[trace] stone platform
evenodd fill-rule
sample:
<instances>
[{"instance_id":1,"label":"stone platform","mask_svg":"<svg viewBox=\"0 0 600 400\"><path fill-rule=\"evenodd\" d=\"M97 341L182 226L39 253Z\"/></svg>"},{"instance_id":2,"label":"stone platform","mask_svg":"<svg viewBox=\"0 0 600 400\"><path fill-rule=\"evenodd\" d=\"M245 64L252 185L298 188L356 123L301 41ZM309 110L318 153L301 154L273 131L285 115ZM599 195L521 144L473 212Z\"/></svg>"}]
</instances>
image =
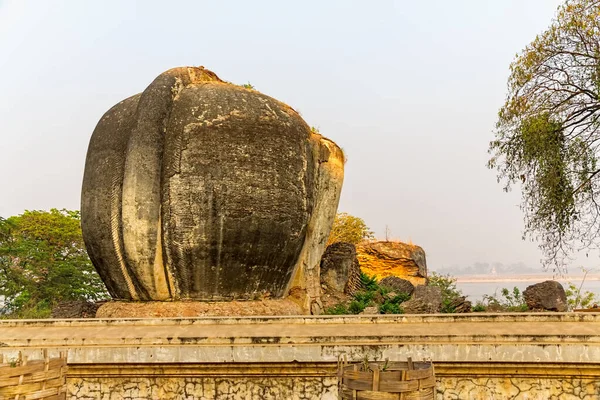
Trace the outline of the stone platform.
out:
<instances>
[{"instance_id":1,"label":"stone platform","mask_svg":"<svg viewBox=\"0 0 600 400\"><path fill-rule=\"evenodd\" d=\"M68 381L70 399L337 399L336 363L340 355L358 361L364 358L401 361L410 355L414 360L433 359L438 383L438 399L600 399L600 313L533 314L507 314L287 317L197 318L0 321L0 353L10 360L21 350L32 359L41 357L42 349L49 348L51 353L68 350L69 367Z\"/></svg>"}]
</instances>

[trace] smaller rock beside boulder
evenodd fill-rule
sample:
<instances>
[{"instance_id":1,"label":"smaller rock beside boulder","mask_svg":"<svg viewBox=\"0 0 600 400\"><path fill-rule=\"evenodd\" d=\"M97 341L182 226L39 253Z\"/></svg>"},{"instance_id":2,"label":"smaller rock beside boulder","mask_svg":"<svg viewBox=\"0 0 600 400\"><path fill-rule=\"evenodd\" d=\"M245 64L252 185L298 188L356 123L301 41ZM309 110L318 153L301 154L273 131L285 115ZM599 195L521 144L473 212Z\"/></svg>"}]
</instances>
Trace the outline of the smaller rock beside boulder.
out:
<instances>
[{"instance_id":1,"label":"smaller rock beside boulder","mask_svg":"<svg viewBox=\"0 0 600 400\"><path fill-rule=\"evenodd\" d=\"M567 305L566 294L562 285L556 281L549 280L544 282L538 283L527 287L523 294L525 300L529 309L532 310L541 310L563 312L567 311Z\"/></svg>"},{"instance_id":2,"label":"smaller rock beside boulder","mask_svg":"<svg viewBox=\"0 0 600 400\"><path fill-rule=\"evenodd\" d=\"M389 276L382 279L379 283L380 286L390 289L397 293L404 293L411 296L415 288L413 284L409 281L395 276Z\"/></svg>"},{"instance_id":3,"label":"smaller rock beside boulder","mask_svg":"<svg viewBox=\"0 0 600 400\"><path fill-rule=\"evenodd\" d=\"M455 313L470 313L472 310L472 304L470 301L466 300L466 296L460 296L455 298L450 302L449 307L450 309L454 310Z\"/></svg>"},{"instance_id":4,"label":"smaller rock beside boulder","mask_svg":"<svg viewBox=\"0 0 600 400\"><path fill-rule=\"evenodd\" d=\"M66 301L58 304L52 309L51 313L51 317L59 319L68 318L95 318L97 310L98 310L101 304L92 302L84 301Z\"/></svg>"},{"instance_id":5,"label":"smaller rock beside boulder","mask_svg":"<svg viewBox=\"0 0 600 400\"><path fill-rule=\"evenodd\" d=\"M401 304L402 308L406 314L425 314L440 313L442 306L442 297L441 288L434 286L415 286L411 299Z\"/></svg>"},{"instance_id":6,"label":"smaller rock beside boulder","mask_svg":"<svg viewBox=\"0 0 600 400\"><path fill-rule=\"evenodd\" d=\"M323 255L321 261L321 283L325 285L329 289L351 295L361 288L360 277L360 269L356 254L356 248L354 244L345 242L337 242L328 246Z\"/></svg>"}]
</instances>

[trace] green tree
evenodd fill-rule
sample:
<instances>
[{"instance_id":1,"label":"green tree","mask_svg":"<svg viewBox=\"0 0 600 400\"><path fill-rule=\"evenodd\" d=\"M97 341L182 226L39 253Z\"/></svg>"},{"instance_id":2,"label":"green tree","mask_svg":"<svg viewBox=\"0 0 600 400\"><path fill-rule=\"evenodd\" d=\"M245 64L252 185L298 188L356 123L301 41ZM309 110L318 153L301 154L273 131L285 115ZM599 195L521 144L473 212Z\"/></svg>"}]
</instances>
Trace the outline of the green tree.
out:
<instances>
[{"instance_id":1,"label":"green tree","mask_svg":"<svg viewBox=\"0 0 600 400\"><path fill-rule=\"evenodd\" d=\"M336 216L328 240L328 245L337 242L347 242L357 244L363 240L373 238L373 233L366 224L363 219L356 217L344 212L336 214Z\"/></svg>"},{"instance_id":2,"label":"green tree","mask_svg":"<svg viewBox=\"0 0 600 400\"><path fill-rule=\"evenodd\" d=\"M79 212L53 209L48 212L44 211L26 211L21 215L0 220L0 296L4 296L2 314L17 317L48 317L54 305L61 301L74 300L98 300L107 296L106 290L87 255L82 238Z\"/></svg>"},{"instance_id":3,"label":"green tree","mask_svg":"<svg viewBox=\"0 0 600 400\"><path fill-rule=\"evenodd\" d=\"M521 185L525 227L524 236L538 240L545 255L546 264L562 267L566 259L577 247L592 248L600 243L600 215L598 151L600 140L600 0L568 0L558 10L548 29L536 37L516 58L510 67L507 98L499 113L494 139L490 144L491 159L488 166L498 171L498 180L504 182L506 191L516 184Z\"/></svg>"}]
</instances>

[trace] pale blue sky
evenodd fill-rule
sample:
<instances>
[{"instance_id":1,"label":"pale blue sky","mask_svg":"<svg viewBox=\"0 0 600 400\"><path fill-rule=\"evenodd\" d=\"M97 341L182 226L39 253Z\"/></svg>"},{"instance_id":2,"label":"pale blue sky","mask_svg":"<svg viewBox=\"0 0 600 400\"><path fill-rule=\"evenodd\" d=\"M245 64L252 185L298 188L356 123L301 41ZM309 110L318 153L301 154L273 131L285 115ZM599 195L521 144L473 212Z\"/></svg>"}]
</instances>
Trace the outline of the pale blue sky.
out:
<instances>
[{"instance_id":1,"label":"pale blue sky","mask_svg":"<svg viewBox=\"0 0 600 400\"><path fill-rule=\"evenodd\" d=\"M381 237L387 224L394 238L413 241L426 249L430 268L483 261L539 265L540 254L535 244L521 241L522 215L518 208L519 193L504 194L492 171L486 170L487 144L491 140L497 112L505 96L508 67L515 54L548 26L560 2L556 0L387 1L105 1L0 1L0 176L1 180L0 215L7 217L28 209L69 208L78 210L84 161L88 140L99 118L113 104L144 89L160 72L175 66L202 65L216 72L222 79L238 83L250 82L259 90L285 102L301 112L306 121L342 146L349 156L340 209L361 217Z\"/></svg>"}]
</instances>

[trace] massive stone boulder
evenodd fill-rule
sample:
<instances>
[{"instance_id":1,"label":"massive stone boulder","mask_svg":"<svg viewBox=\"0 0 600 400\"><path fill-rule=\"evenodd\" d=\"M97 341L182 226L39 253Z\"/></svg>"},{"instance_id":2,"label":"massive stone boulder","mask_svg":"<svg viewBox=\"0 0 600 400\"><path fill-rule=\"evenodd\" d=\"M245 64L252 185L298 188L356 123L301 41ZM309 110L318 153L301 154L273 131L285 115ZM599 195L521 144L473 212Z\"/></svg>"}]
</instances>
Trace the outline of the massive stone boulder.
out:
<instances>
[{"instance_id":1,"label":"massive stone boulder","mask_svg":"<svg viewBox=\"0 0 600 400\"><path fill-rule=\"evenodd\" d=\"M112 296L117 299L138 300L161 300L180 299L213 300L252 299L262 296L281 299L294 287L303 291L303 308L319 312L319 264L337 207L343 178L344 155L336 144L314 132L292 108L264 94L222 81L212 72L200 67L181 67L161 73L143 92L119 102L101 118L91 138L86 161L82 192L82 225L85 242L91 259Z\"/></svg>"},{"instance_id":2,"label":"massive stone boulder","mask_svg":"<svg viewBox=\"0 0 600 400\"><path fill-rule=\"evenodd\" d=\"M336 242L327 247L321 259L321 283L331 290L348 294L352 294L360 289L361 284L360 279L360 269L356 255L356 249L354 244L345 242Z\"/></svg>"},{"instance_id":3,"label":"massive stone boulder","mask_svg":"<svg viewBox=\"0 0 600 400\"><path fill-rule=\"evenodd\" d=\"M412 244L408 244L400 242L377 241L375 242L366 242L362 243L357 246L357 256L362 271L369 275L374 276L380 279L390 276L396 276L408 280L414 285L425 285L427 278L427 269L425 253L421 247Z\"/></svg>"},{"instance_id":4,"label":"massive stone boulder","mask_svg":"<svg viewBox=\"0 0 600 400\"><path fill-rule=\"evenodd\" d=\"M556 281L549 280L529 286L528 286L523 293L523 297L529 309L534 310L542 310L563 312L567 310L567 303L566 294L562 285Z\"/></svg>"}]
</instances>

